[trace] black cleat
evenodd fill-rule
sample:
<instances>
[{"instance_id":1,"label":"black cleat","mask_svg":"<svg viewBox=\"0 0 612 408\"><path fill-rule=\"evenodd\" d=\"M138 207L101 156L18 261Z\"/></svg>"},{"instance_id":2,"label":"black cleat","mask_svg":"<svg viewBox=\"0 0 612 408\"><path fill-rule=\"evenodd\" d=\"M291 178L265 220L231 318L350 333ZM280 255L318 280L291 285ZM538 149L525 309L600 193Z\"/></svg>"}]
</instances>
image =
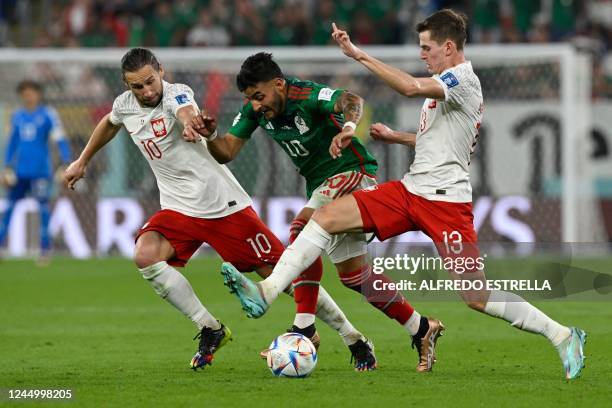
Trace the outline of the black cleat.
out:
<instances>
[{"instance_id":1,"label":"black cleat","mask_svg":"<svg viewBox=\"0 0 612 408\"><path fill-rule=\"evenodd\" d=\"M220 328L216 330L206 327L202 328L201 332L196 335L193 340L200 338L198 351L191 360L190 366L195 372L199 368L204 368L205 365L211 365L214 357L214 353L222 347L229 341L232 340L232 335L230 330L225 326L222 323Z\"/></svg>"},{"instance_id":2,"label":"black cleat","mask_svg":"<svg viewBox=\"0 0 612 408\"><path fill-rule=\"evenodd\" d=\"M355 362L355 370L360 372L367 371L375 370L377 367L377 361L374 352L374 347L371 341L367 340L365 341L359 340L353 344L348 346L352 354L351 359L351 363Z\"/></svg>"}]
</instances>

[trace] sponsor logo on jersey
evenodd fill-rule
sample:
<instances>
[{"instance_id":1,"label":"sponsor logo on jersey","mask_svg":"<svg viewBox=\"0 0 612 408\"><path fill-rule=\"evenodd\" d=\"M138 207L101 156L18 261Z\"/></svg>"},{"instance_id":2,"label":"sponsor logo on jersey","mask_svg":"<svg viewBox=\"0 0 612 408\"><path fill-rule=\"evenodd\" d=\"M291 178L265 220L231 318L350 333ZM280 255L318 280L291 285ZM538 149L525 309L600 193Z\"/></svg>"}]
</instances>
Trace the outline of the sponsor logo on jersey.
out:
<instances>
[{"instance_id":1,"label":"sponsor logo on jersey","mask_svg":"<svg viewBox=\"0 0 612 408\"><path fill-rule=\"evenodd\" d=\"M233 121L232 126L234 126L240 121L241 117L241 112L240 112L234 117Z\"/></svg>"},{"instance_id":2,"label":"sponsor logo on jersey","mask_svg":"<svg viewBox=\"0 0 612 408\"><path fill-rule=\"evenodd\" d=\"M305 122L303 118L302 118L298 115L296 115L294 119L295 124L300 134L301 135L309 131L309 129Z\"/></svg>"},{"instance_id":3,"label":"sponsor logo on jersey","mask_svg":"<svg viewBox=\"0 0 612 408\"><path fill-rule=\"evenodd\" d=\"M180 94L176 96L174 97L179 105L185 104L189 102L189 99L187 95L185 94Z\"/></svg>"},{"instance_id":4,"label":"sponsor logo on jersey","mask_svg":"<svg viewBox=\"0 0 612 408\"><path fill-rule=\"evenodd\" d=\"M265 129L270 130L274 130L274 127L272 123L271 122L267 122L265 126Z\"/></svg>"},{"instance_id":5,"label":"sponsor logo on jersey","mask_svg":"<svg viewBox=\"0 0 612 408\"><path fill-rule=\"evenodd\" d=\"M165 124L163 117L161 118L155 119L151 121L152 128L155 136L158 137L162 137L167 135L167 132Z\"/></svg>"},{"instance_id":6,"label":"sponsor logo on jersey","mask_svg":"<svg viewBox=\"0 0 612 408\"><path fill-rule=\"evenodd\" d=\"M334 92L334 90L329 88L324 88L320 90L318 96L318 100L331 101L331 98Z\"/></svg>"},{"instance_id":7,"label":"sponsor logo on jersey","mask_svg":"<svg viewBox=\"0 0 612 408\"><path fill-rule=\"evenodd\" d=\"M455 76L452 72L447 72L447 73L441 76L441 80L446 84L447 88L452 88L458 85L459 83L458 79Z\"/></svg>"}]
</instances>

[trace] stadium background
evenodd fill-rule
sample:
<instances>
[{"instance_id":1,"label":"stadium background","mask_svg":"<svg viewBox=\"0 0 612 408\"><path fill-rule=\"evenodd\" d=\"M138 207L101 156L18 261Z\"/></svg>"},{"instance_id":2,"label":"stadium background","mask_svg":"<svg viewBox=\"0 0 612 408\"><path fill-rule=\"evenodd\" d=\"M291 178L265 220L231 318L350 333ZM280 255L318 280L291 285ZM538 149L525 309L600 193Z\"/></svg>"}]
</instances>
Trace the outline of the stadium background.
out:
<instances>
[{"instance_id":1,"label":"stadium background","mask_svg":"<svg viewBox=\"0 0 612 408\"><path fill-rule=\"evenodd\" d=\"M328 45L331 20L348 29L353 38L386 61L414 73L425 74L418 58L413 24L441 6L464 10L471 19L468 53L482 82L487 112L471 167L479 238L508 247L517 242L534 241L543 243L567 241L563 223L564 199L578 199L573 211L574 239L596 244L595 256L587 250L572 263L578 272L609 273L612 224L611 100L612 96L612 2L565 0L382 1L160 0L1 0L0 13L0 155L6 143L8 121L18 102L14 86L26 76L43 82L48 102L58 109L75 154L83 148L96 122L110 109L114 96L125 90L117 65L127 46L154 46L172 81L190 84L200 104L219 116L221 130L227 129L243 99L234 87L234 76L243 58L262 49L273 51L285 72L353 90L367 99L360 136L380 161L379 180L401 177L414 154L409 149L370 142L366 128L374 120L414 131L421 103L401 98L335 48L310 48ZM158 297L139 275L130 259L134 232L158 207L158 193L149 167L125 134L121 134L92 161L87 177L75 193L55 188L51 226L56 255L47 267L34 267L38 233L35 201L24 200L16 210L0 269L0 405L8 388L66 388L74 390L76 406L270 406L290 403L294 406L394 406L400 404L476 406L527 406L608 406L612 371L612 313L609 301L542 302L541 308L560 321L583 326L589 334L587 371L579 382L565 383L556 353L543 339L521 333L470 311L457 301L416 300L417 309L443 319L448 329L437 354L438 363L429 377L412 373L416 358L403 331L340 284L328 262L323 283L356 326L375 342L381 369L361 376L351 370L348 353L335 333L319 324L323 341L317 369L307 382L279 381L271 376L256 354L290 324L294 310L290 298L282 298L263 320L247 320L220 282L218 256L200 256L183 271L207 307L235 332L235 340L216 356L215 365L196 375L186 368L195 348L192 325ZM230 167L254 199L262 217L280 237L286 240L290 219L303 202L303 184L283 152L259 132ZM497 261L508 274L527 269L535 258L503 258ZM572 69L573 94L563 94L568 66ZM568 125L572 125L575 150L567 147ZM0 190L0 213L5 209L5 191ZM573 194L563 191L570 173ZM424 237L411 235L400 239L417 242Z\"/></svg>"},{"instance_id":2,"label":"stadium background","mask_svg":"<svg viewBox=\"0 0 612 408\"><path fill-rule=\"evenodd\" d=\"M2 51L0 90L4 96L0 105L0 136L5 142L9 116L18 103L14 85L25 77L37 79L45 84L46 100L59 111L75 154L81 150L98 120L109 111L114 97L125 89L117 65L123 51L113 47L154 46L172 81L186 83L194 89L198 102L219 118L221 131L227 129L242 102L233 80L243 58L263 48L273 51L287 75L300 76L351 90L365 97L367 109L358 134L380 161L379 181L402 177L412 158L413 151L371 142L366 129L374 120L407 130L415 130L421 102L405 100L334 49L308 48L328 45L331 20L348 29L357 43L370 46L386 60L418 74L426 74L417 56L413 23L437 8L449 5L465 12L471 17L469 55L481 79L485 97L485 120L471 168L477 228L481 241L526 242L608 242L612 240L612 177L610 124L612 61L608 52L612 35L612 6L606 1L370 1L362 8L354 1L114 1L2 1L0 24ZM133 247L130 236L158 207L158 194L152 172L124 133L92 161L86 181L75 194L57 187L51 227L56 253L80 257L119 255L129 257ZM255 201L261 216L284 241L288 237L288 223L303 204L303 182L286 156L264 134L258 134L230 167ZM555 54L555 46L574 45L589 66L575 73L581 75L582 99L570 96L574 114L585 108L591 121L575 129L575 150L565 140L562 91L562 50ZM8 256L34 256L37 243L36 202L26 200L17 207L9 234ZM573 196L578 203L569 215L579 231L568 235L564 229L568 214L563 212L565 175L574 173ZM423 235L411 234L400 240L424 241Z\"/></svg>"}]
</instances>

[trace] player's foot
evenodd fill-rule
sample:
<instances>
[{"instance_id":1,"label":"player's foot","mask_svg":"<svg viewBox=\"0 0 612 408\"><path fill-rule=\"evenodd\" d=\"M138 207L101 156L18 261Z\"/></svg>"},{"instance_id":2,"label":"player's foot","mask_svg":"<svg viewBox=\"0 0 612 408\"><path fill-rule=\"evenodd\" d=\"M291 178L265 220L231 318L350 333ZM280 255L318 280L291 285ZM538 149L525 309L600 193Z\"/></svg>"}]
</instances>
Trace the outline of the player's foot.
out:
<instances>
[{"instance_id":1,"label":"player's foot","mask_svg":"<svg viewBox=\"0 0 612 408\"><path fill-rule=\"evenodd\" d=\"M587 336L586 332L573 326L570 330L571 330L570 336L559 345L558 350L563 363L566 379L574 379L579 377L585 365L584 345L585 345Z\"/></svg>"},{"instance_id":2,"label":"player's foot","mask_svg":"<svg viewBox=\"0 0 612 408\"><path fill-rule=\"evenodd\" d=\"M229 341L232 340L231 330L222 324L220 328L216 330L206 327L202 328L201 332L193 338L195 339L200 338L198 351L191 360L190 367L194 370L205 367L206 364L211 365L214 357L214 353L222 347Z\"/></svg>"},{"instance_id":3,"label":"player's foot","mask_svg":"<svg viewBox=\"0 0 612 408\"><path fill-rule=\"evenodd\" d=\"M298 333L303 335L309 339L313 344L316 350L318 351L320 344L320 337L313 323L312 325L301 329L294 325L286 331L289 333ZM269 354L269 349L265 349L260 352L260 357L263 359L267 359L267 355Z\"/></svg>"},{"instance_id":4,"label":"player's foot","mask_svg":"<svg viewBox=\"0 0 612 408\"><path fill-rule=\"evenodd\" d=\"M269 306L263 297L257 284L246 277L229 263L225 262L222 265L222 270L221 272L224 278L224 284L230 288L230 293L234 293L239 299L243 309L247 314L248 317L258 318L265 314Z\"/></svg>"},{"instance_id":5,"label":"player's foot","mask_svg":"<svg viewBox=\"0 0 612 408\"><path fill-rule=\"evenodd\" d=\"M355 362L355 370L360 372L367 371L375 370L377 367L377 361L374 352L374 346L371 341L367 340L359 340L353 344L348 346L351 352L351 363Z\"/></svg>"},{"instance_id":6,"label":"player's foot","mask_svg":"<svg viewBox=\"0 0 612 408\"><path fill-rule=\"evenodd\" d=\"M428 318L422 318L426 321L427 326L420 328L418 332L422 331L426 333L422 337L419 333L412 337L412 348L416 347L419 357L419 362L416 368L416 372L428 372L432 370L432 367L436 360L435 357L435 350L437 339L441 336L444 329L442 322L436 319Z\"/></svg>"}]
</instances>

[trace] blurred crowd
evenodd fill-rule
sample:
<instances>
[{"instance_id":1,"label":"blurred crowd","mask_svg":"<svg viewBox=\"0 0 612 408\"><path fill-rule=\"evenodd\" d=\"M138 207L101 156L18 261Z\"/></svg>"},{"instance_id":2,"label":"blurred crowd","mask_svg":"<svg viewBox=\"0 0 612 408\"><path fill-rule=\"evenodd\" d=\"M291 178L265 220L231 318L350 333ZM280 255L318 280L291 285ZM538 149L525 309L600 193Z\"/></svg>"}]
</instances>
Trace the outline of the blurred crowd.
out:
<instances>
[{"instance_id":1,"label":"blurred crowd","mask_svg":"<svg viewBox=\"0 0 612 408\"><path fill-rule=\"evenodd\" d=\"M0 8L1 40L3 46L68 47L189 46L298 45L323 45L330 42L330 25L333 20L351 32L354 38L361 44L398 44L414 41L414 22L440 8L449 7L465 12L470 18L470 36L472 41L483 43L549 42L580 38L592 41L592 46L608 49L612 41L612 2L608 0L375 0L369 1L347 0L62 0L2 0Z\"/></svg>"},{"instance_id":2,"label":"blurred crowd","mask_svg":"<svg viewBox=\"0 0 612 408\"><path fill-rule=\"evenodd\" d=\"M465 12L470 19L469 41L475 43L519 43L572 42L594 55L593 81L596 95L612 97L612 0L293 0L1 0L0 5L0 47L129 47L138 46L157 47L260 46L325 45L330 43L330 26L332 21L349 31L354 41L359 44L416 44L415 23L437 9L448 7Z\"/></svg>"}]
</instances>

